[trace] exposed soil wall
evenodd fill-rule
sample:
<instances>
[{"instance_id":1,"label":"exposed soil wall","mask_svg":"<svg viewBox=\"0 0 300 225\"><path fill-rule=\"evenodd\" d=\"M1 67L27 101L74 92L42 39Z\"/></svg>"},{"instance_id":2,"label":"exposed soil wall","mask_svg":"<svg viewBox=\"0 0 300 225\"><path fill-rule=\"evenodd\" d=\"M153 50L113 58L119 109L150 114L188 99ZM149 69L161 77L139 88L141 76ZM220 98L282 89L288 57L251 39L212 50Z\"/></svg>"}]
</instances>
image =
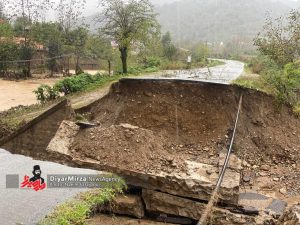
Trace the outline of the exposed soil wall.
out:
<instances>
[{"instance_id":1,"label":"exposed soil wall","mask_svg":"<svg viewBox=\"0 0 300 225\"><path fill-rule=\"evenodd\" d=\"M159 143L172 154L178 155L184 159L188 159L199 162L216 164L220 151L226 149L231 135L240 95L243 94L243 104L234 149L235 153L242 159L249 163L252 171L252 166L259 170L261 166L267 166L275 172L271 175L275 177L281 177L289 173L282 181L291 187L290 191L299 192L299 187L293 182L299 182L297 175L299 168L300 129L300 120L294 116L290 107L284 106L279 110L275 105L274 98L263 93L234 86L187 81L165 80L146 80L124 79L112 86L110 93L102 99L86 108L87 112L91 113L91 119L100 124L102 129L123 123L129 124L153 131L158 141L164 138L164 143ZM81 143L81 147L77 148L78 151L95 157L98 155L93 153L93 146L90 146L83 132L79 133L77 141ZM89 148L82 147L89 146Z\"/></svg>"}]
</instances>

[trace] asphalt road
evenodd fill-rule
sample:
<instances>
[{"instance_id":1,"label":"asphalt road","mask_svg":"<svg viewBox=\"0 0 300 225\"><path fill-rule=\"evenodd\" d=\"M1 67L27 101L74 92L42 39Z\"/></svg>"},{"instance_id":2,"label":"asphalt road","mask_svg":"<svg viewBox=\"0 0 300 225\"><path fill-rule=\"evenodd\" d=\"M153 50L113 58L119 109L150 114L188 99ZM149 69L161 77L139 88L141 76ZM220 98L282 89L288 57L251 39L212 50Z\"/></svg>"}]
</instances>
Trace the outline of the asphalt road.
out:
<instances>
[{"instance_id":1,"label":"asphalt road","mask_svg":"<svg viewBox=\"0 0 300 225\"><path fill-rule=\"evenodd\" d=\"M2 149L0 149L0 225L11 225L22 224L27 225L37 224L46 215L53 210L55 206L75 196L79 193L88 189L51 189L47 188L41 191L36 192L31 189L6 189L6 175L11 174L19 175L20 179L20 183L22 182L24 175L32 176L33 165L40 165L42 172L42 177L46 178L48 174L95 174L99 173L96 171L74 168L69 167L54 163L49 162L37 161L25 156L17 155L13 155Z\"/></svg>"},{"instance_id":2,"label":"asphalt road","mask_svg":"<svg viewBox=\"0 0 300 225\"><path fill-rule=\"evenodd\" d=\"M224 62L225 64L213 67L209 68L211 69L206 68L187 70L181 70L171 71L163 75L155 75L145 76L145 78L163 78L178 79L193 80L197 80L207 82L219 83L228 84L239 77L243 73L244 69L244 63L237 61L231 60L227 60L217 59L220 61Z\"/></svg>"}]
</instances>

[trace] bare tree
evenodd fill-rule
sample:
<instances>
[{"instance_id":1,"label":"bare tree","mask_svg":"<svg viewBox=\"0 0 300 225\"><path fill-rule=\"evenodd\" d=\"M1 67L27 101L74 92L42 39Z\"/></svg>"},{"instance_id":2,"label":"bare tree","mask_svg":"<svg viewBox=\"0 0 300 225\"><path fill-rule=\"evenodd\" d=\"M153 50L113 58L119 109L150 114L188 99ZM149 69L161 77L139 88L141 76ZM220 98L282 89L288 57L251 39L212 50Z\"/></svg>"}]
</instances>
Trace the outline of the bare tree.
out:
<instances>
[{"instance_id":1,"label":"bare tree","mask_svg":"<svg viewBox=\"0 0 300 225\"><path fill-rule=\"evenodd\" d=\"M102 16L100 16L99 20L102 25L101 31L106 35L115 41L118 45L121 56L123 73L127 73L128 71L127 62L128 52L130 48L134 44L148 38L157 33L159 26L153 9L153 5L147 0L130 0L126 1L118 0L101 0L100 5L103 9Z\"/></svg>"},{"instance_id":2,"label":"bare tree","mask_svg":"<svg viewBox=\"0 0 300 225\"><path fill-rule=\"evenodd\" d=\"M57 18L59 23L66 33L70 31L70 29L71 29L79 25L79 20L82 19L83 21L83 8L84 10L86 4L86 0L60 0L58 4L55 8L57 12Z\"/></svg>"}]
</instances>

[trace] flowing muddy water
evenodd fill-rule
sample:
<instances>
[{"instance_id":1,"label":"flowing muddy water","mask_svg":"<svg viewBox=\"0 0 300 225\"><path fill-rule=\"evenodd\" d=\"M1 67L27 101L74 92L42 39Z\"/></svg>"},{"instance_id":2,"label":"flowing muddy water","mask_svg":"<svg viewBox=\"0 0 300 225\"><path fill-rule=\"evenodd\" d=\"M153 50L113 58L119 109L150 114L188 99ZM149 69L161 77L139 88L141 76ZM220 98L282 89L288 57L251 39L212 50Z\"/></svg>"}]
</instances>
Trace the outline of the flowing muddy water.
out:
<instances>
[{"instance_id":1,"label":"flowing muddy water","mask_svg":"<svg viewBox=\"0 0 300 225\"><path fill-rule=\"evenodd\" d=\"M37 89L41 84L45 84L52 85L60 79L57 78L54 78L50 79L35 79L31 80L15 81L9 81L0 79L0 111L4 111L16 106L23 105L29 105L37 103L37 100L35 95L33 92L33 90Z\"/></svg>"}]
</instances>

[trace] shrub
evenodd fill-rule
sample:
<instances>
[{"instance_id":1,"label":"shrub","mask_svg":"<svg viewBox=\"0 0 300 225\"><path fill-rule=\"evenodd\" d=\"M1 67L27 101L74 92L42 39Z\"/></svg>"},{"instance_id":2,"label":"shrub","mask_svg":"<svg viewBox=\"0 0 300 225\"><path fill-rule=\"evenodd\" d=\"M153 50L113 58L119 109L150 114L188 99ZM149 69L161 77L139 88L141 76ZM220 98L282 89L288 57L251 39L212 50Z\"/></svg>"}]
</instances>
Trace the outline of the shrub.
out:
<instances>
[{"instance_id":1,"label":"shrub","mask_svg":"<svg viewBox=\"0 0 300 225\"><path fill-rule=\"evenodd\" d=\"M56 83L54 87L57 91L58 90L66 95L84 90L84 89L92 83L95 82L95 77L91 76L93 75L86 74L83 74L72 77L69 77L62 80Z\"/></svg>"},{"instance_id":2,"label":"shrub","mask_svg":"<svg viewBox=\"0 0 300 225\"><path fill-rule=\"evenodd\" d=\"M58 90L47 85L41 85L41 86L37 88L37 89L33 91L36 95L37 100L41 102L43 104L48 101L51 101L56 99L60 97L59 94Z\"/></svg>"},{"instance_id":3,"label":"shrub","mask_svg":"<svg viewBox=\"0 0 300 225\"><path fill-rule=\"evenodd\" d=\"M290 63L285 66L283 70L269 70L265 73L264 77L269 85L271 85L274 89L278 99L280 103L286 102L292 105L294 105L298 102L297 98L297 92L300 88L300 62L295 62L297 63Z\"/></svg>"},{"instance_id":4,"label":"shrub","mask_svg":"<svg viewBox=\"0 0 300 225\"><path fill-rule=\"evenodd\" d=\"M144 64L145 68L150 68L159 67L161 65L161 61L160 58L154 57L148 57L150 58L146 58Z\"/></svg>"}]
</instances>

